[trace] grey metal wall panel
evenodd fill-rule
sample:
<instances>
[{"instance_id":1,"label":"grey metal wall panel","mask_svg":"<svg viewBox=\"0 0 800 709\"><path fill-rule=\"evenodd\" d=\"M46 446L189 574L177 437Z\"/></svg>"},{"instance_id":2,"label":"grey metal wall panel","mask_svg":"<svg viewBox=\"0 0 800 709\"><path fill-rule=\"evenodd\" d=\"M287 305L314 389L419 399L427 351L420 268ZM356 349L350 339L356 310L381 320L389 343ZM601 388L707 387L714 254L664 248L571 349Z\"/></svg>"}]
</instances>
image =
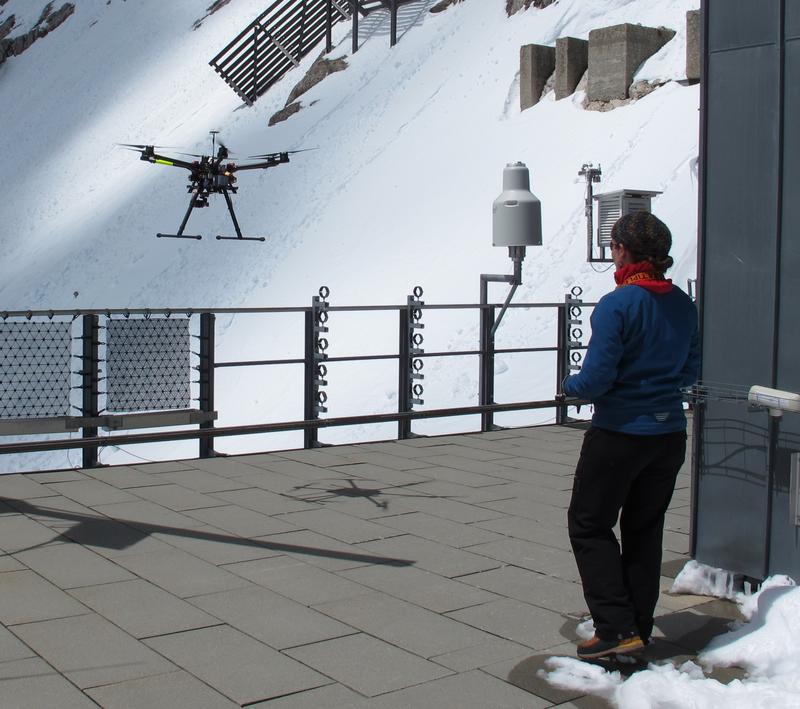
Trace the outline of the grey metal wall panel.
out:
<instances>
[{"instance_id":1,"label":"grey metal wall panel","mask_svg":"<svg viewBox=\"0 0 800 709\"><path fill-rule=\"evenodd\" d=\"M782 206L782 222L779 269L779 298L776 387L800 393L800 329L797 316L800 305L800 191L800 132L797 128L800 124L800 39L786 41L784 68L784 120ZM777 457L773 493L769 573L787 573L796 577L800 572L800 530L789 520L789 457L791 452L800 450L800 415L786 414L780 422L780 453ZM787 5L787 36L790 29L790 13L796 30L800 28L800 0L791 0Z\"/></svg>"},{"instance_id":2,"label":"grey metal wall panel","mask_svg":"<svg viewBox=\"0 0 800 709\"><path fill-rule=\"evenodd\" d=\"M800 0L786 0L785 17L785 38L796 38L800 37Z\"/></svg>"},{"instance_id":3,"label":"grey metal wall panel","mask_svg":"<svg viewBox=\"0 0 800 709\"><path fill-rule=\"evenodd\" d=\"M711 52L768 43L778 42L779 19L780 5L779 0L715 0L709 1L704 5L708 14L709 30L709 47Z\"/></svg>"},{"instance_id":4,"label":"grey metal wall panel","mask_svg":"<svg viewBox=\"0 0 800 709\"><path fill-rule=\"evenodd\" d=\"M748 414L741 404L710 401L707 406L704 418L701 468L696 535L696 558L701 562L758 578L762 578L767 537L766 522L769 503L768 497L765 417L760 414Z\"/></svg>"},{"instance_id":5,"label":"grey metal wall panel","mask_svg":"<svg viewBox=\"0 0 800 709\"><path fill-rule=\"evenodd\" d=\"M741 344L741 323L747 323L747 340L772 343L774 320L765 314L773 313L777 217L776 212L778 181L777 170L779 89L776 68L780 56L776 47L757 47L711 55L709 62L709 95L707 113L710 128L706 148L706 223L705 246L707 256L704 273L704 346L703 379L748 385L758 381L770 383L772 368L771 346L750 349L741 357L731 357L730 352Z\"/></svg>"},{"instance_id":6,"label":"grey metal wall panel","mask_svg":"<svg viewBox=\"0 0 800 709\"><path fill-rule=\"evenodd\" d=\"M711 51L707 58L707 100L703 111L707 129L704 146L704 186L705 230L703 236L703 379L736 385L772 384L775 328L774 309L777 248L780 135L780 54L777 45L738 47L777 38L778 19L760 3L756 14L752 3L707 2ZM705 408L699 452L696 508L695 553L697 560L757 577L763 576L768 537L767 522L770 499L767 470L767 422L764 414L748 412L745 405L710 401ZM746 347L744 342L763 342L763 347ZM769 32L764 28L765 15L771 21Z\"/></svg>"}]
</instances>

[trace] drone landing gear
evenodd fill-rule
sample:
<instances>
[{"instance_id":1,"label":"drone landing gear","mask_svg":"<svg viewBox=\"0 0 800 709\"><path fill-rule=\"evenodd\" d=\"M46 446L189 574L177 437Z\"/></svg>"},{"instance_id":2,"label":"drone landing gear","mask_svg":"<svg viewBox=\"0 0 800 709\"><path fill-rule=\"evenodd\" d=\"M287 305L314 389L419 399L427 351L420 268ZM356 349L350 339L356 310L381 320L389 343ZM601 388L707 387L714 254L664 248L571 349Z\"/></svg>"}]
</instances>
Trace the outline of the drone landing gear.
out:
<instances>
[{"instance_id":1,"label":"drone landing gear","mask_svg":"<svg viewBox=\"0 0 800 709\"><path fill-rule=\"evenodd\" d=\"M229 210L237 236L237 237L216 235L216 240L248 240L265 242L265 237L244 237L241 232L233 207L232 201L227 190L222 190L222 192Z\"/></svg>"},{"instance_id":2,"label":"drone landing gear","mask_svg":"<svg viewBox=\"0 0 800 709\"><path fill-rule=\"evenodd\" d=\"M173 238L192 239L199 240L203 237L199 235L186 235L183 233L190 215L198 200L198 194L193 194L190 200L189 206L178 230L177 234L170 234L158 233L156 234L157 238Z\"/></svg>"}]
</instances>

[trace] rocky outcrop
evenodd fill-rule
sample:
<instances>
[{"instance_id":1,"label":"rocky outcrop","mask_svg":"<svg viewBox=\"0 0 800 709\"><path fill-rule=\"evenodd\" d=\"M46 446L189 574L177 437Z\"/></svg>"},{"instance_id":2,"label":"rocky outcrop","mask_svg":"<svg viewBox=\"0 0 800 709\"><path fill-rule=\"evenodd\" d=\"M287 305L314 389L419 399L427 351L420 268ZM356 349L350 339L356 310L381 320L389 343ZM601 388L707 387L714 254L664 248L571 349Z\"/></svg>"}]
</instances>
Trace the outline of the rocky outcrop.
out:
<instances>
[{"instance_id":1,"label":"rocky outcrop","mask_svg":"<svg viewBox=\"0 0 800 709\"><path fill-rule=\"evenodd\" d=\"M15 15L11 14L4 22L0 23L0 40L2 40L10 33L14 26L16 21Z\"/></svg>"},{"instance_id":2,"label":"rocky outcrop","mask_svg":"<svg viewBox=\"0 0 800 709\"><path fill-rule=\"evenodd\" d=\"M459 3L464 1L462 0L441 0L430 8L429 12L435 14L443 11L447 9L451 6Z\"/></svg>"},{"instance_id":3,"label":"rocky outcrop","mask_svg":"<svg viewBox=\"0 0 800 709\"><path fill-rule=\"evenodd\" d=\"M42 38L62 24L74 13L76 6L72 3L66 3L53 13L52 8L53 2L49 2L44 8L37 23L30 31L16 37L4 37L0 30L0 64L10 57L20 55L25 51L36 41ZM0 27L5 28L9 21L14 19L13 14ZM7 32L14 28L12 23Z\"/></svg>"},{"instance_id":4,"label":"rocky outcrop","mask_svg":"<svg viewBox=\"0 0 800 709\"><path fill-rule=\"evenodd\" d=\"M205 15L194 22L191 29L195 30L198 29L208 17L212 15L230 2L232 0L215 0L206 10Z\"/></svg>"},{"instance_id":5,"label":"rocky outcrop","mask_svg":"<svg viewBox=\"0 0 800 709\"><path fill-rule=\"evenodd\" d=\"M285 107L271 116L268 122L268 126L272 126L287 119L301 110L302 106L301 102L298 101L290 104Z\"/></svg>"},{"instance_id":6,"label":"rocky outcrop","mask_svg":"<svg viewBox=\"0 0 800 709\"><path fill-rule=\"evenodd\" d=\"M523 9L526 10L532 6L539 9L549 6L558 0L506 0L506 12L509 17Z\"/></svg>"},{"instance_id":7,"label":"rocky outcrop","mask_svg":"<svg viewBox=\"0 0 800 709\"><path fill-rule=\"evenodd\" d=\"M317 58L301 81L293 87L286 102L285 107L273 115L269 120L268 125L270 126L287 119L302 109L302 104L296 100L331 74L346 69L348 65L344 57L333 59L326 59L323 53Z\"/></svg>"}]
</instances>

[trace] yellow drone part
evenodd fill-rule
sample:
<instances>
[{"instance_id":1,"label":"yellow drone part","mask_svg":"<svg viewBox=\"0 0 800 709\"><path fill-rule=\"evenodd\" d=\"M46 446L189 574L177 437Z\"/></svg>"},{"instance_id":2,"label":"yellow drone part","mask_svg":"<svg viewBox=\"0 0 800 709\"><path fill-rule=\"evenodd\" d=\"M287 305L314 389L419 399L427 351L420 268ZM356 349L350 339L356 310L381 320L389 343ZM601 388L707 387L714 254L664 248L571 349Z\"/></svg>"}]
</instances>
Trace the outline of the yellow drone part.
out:
<instances>
[{"instance_id":1,"label":"yellow drone part","mask_svg":"<svg viewBox=\"0 0 800 709\"><path fill-rule=\"evenodd\" d=\"M155 163L160 164L171 166L175 165L174 164L173 162L161 159L157 159L156 158Z\"/></svg>"}]
</instances>

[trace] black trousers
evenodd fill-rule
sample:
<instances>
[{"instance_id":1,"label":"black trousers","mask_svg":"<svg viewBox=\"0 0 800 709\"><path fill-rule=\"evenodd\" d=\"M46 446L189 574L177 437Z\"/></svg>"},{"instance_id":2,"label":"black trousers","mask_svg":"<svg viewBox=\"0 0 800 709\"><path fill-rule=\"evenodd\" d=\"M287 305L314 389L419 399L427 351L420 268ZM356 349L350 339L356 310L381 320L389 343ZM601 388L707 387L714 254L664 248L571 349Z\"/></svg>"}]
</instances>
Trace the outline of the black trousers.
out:
<instances>
[{"instance_id":1,"label":"black trousers","mask_svg":"<svg viewBox=\"0 0 800 709\"><path fill-rule=\"evenodd\" d=\"M650 637L653 626L653 616L659 593L664 517L673 493L676 477L685 457L686 432L642 436L626 434L592 427L586 432L575 474L572 497L568 512L569 536L582 582L585 599L593 619L597 635L605 641L638 633L645 640ZM619 515L621 539L619 543L613 530Z\"/></svg>"}]
</instances>

